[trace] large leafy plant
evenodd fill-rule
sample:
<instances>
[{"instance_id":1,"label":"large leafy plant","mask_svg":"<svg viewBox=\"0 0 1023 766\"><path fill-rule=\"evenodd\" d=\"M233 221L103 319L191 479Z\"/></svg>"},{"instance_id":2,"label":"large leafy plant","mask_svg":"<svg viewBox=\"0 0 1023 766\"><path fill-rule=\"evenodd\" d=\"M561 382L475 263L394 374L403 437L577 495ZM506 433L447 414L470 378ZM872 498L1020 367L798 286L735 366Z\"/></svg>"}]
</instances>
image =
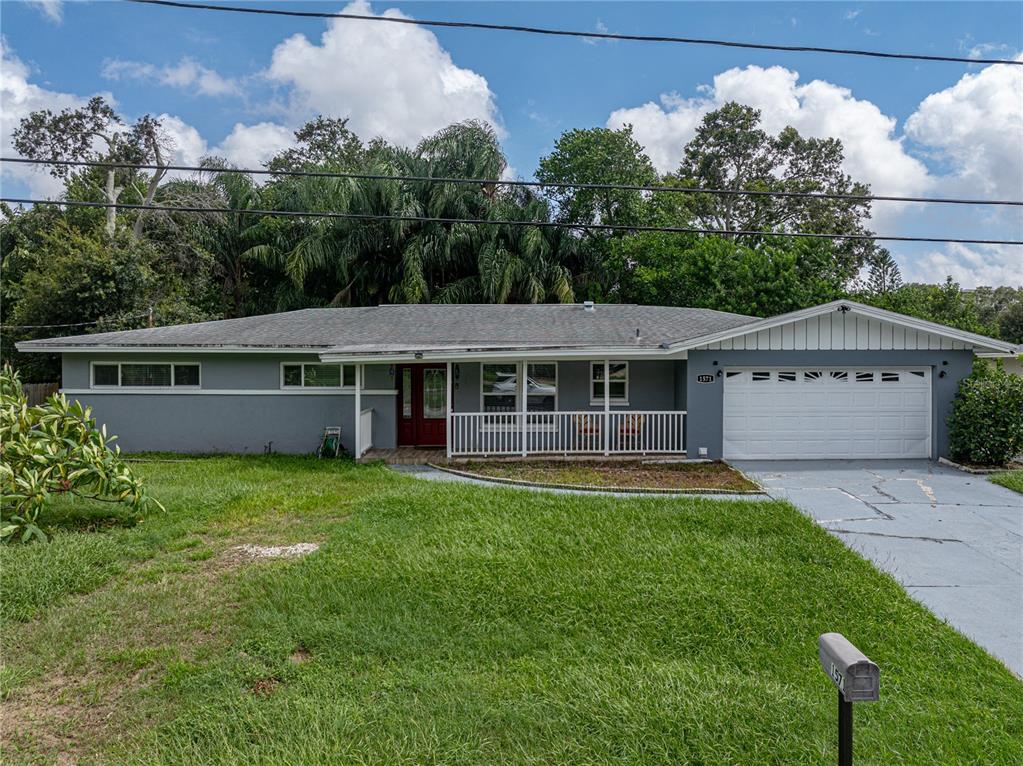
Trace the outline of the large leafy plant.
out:
<instances>
[{"instance_id":1,"label":"large leafy plant","mask_svg":"<svg viewBox=\"0 0 1023 766\"><path fill-rule=\"evenodd\" d=\"M978 361L971 376L961 381L948 422L950 441L949 448L951 457L956 460L973 464L999 466L1005 465L1023 454L1023 378L1008 373L1000 366L993 366L983 361Z\"/></svg>"},{"instance_id":2,"label":"large leafy plant","mask_svg":"<svg viewBox=\"0 0 1023 766\"><path fill-rule=\"evenodd\" d=\"M39 521L40 512L56 497L63 496L123 504L139 517L151 506L162 508L158 502L148 496L141 480L134 476L120 455L119 448L110 446L115 437L107 437L105 427L98 428L89 408L85 408L77 401L71 403L62 395L51 396L43 405L29 406L17 373L6 364L0 373L0 522L0 541L47 541L47 535Z\"/></svg>"}]
</instances>

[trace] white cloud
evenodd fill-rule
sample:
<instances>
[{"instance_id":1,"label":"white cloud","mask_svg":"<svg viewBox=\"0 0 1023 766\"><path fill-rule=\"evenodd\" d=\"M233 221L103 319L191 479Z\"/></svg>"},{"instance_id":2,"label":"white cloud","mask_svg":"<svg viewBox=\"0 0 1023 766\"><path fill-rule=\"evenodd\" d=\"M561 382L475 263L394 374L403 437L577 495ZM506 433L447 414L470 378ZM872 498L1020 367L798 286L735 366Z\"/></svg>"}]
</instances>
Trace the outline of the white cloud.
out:
<instances>
[{"instance_id":1,"label":"white cloud","mask_svg":"<svg viewBox=\"0 0 1023 766\"><path fill-rule=\"evenodd\" d=\"M29 0L30 4L34 6L49 20L59 25L63 20L63 5L62 0Z\"/></svg>"},{"instance_id":2,"label":"white cloud","mask_svg":"<svg viewBox=\"0 0 1023 766\"><path fill-rule=\"evenodd\" d=\"M955 185L961 190L983 195L1019 198L1023 195L1023 67L993 64L974 74L965 74L954 86L927 96L906 122L906 133L949 165Z\"/></svg>"},{"instance_id":3,"label":"white cloud","mask_svg":"<svg viewBox=\"0 0 1023 766\"><path fill-rule=\"evenodd\" d=\"M66 108L74 108L85 104L87 100L74 95L45 89L29 82L31 69L11 51L4 40L0 37L0 101L3 105L0 115L0 149L2 153L17 156L12 144L12 134L23 118L33 111L47 108L56 112ZM51 197L60 193L64 185L38 166L3 163L0 167L0 179L7 181L18 181L26 185L33 197Z\"/></svg>"},{"instance_id":4,"label":"white cloud","mask_svg":"<svg viewBox=\"0 0 1023 766\"><path fill-rule=\"evenodd\" d=\"M1023 287L1023 261L1020 260L1019 247L949 244L940 249L930 250L908 262L903 269L903 275L906 281L920 281L931 282L940 281L949 276L966 288L1006 285L1016 287Z\"/></svg>"},{"instance_id":5,"label":"white cloud","mask_svg":"<svg viewBox=\"0 0 1023 766\"><path fill-rule=\"evenodd\" d=\"M279 152L296 144L292 131L277 124L268 122L263 122L253 125L236 124L230 134L214 149L213 154L223 157L238 167L259 167Z\"/></svg>"},{"instance_id":6,"label":"white cloud","mask_svg":"<svg viewBox=\"0 0 1023 766\"><path fill-rule=\"evenodd\" d=\"M271 81L292 87L291 112L297 121L320 113L350 118L349 127L366 140L376 137L407 146L453 122L473 118L484 120L499 128L495 99L485 78L472 70L458 67L431 31L416 26L331 20L317 45L301 34L293 35L275 48L267 75ZM368 2L357 0L345 7L345 13L373 14ZM406 18L398 9L387 9L380 16Z\"/></svg>"},{"instance_id":7,"label":"white cloud","mask_svg":"<svg viewBox=\"0 0 1023 766\"><path fill-rule=\"evenodd\" d=\"M198 63L189 57L183 57L177 64L158 67L151 64L129 60L113 59L105 61L101 73L104 78L112 80L134 79L154 82L171 87L190 90L199 94L213 97L228 96L239 96L243 93L237 80L224 77L215 71Z\"/></svg>"},{"instance_id":8,"label":"white cloud","mask_svg":"<svg viewBox=\"0 0 1023 766\"><path fill-rule=\"evenodd\" d=\"M896 195L917 195L930 188L931 182L926 166L907 152L900 137L896 135L896 119L886 115L870 101L855 98L849 89L821 80L800 84L797 72L778 66L767 68L749 66L728 70L716 75L712 85L699 86L700 96L686 100L677 94L662 94L659 103L650 102L638 107L615 110L608 119L609 128L631 123L636 137L661 173L678 169L684 145L692 139L704 115L731 100L761 109L763 129L775 135L788 125L796 128L802 135L821 138L836 137L842 141L844 152L843 169L856 180L867 182L875 192ZM873 221L879 228L888 225L904 206L888 203L875 207Z\"/></svg>"},{"instance_id":9,"label":"white cloud","mask_svg":"<svg viewBox=\"0 0 1023 766\"><path fill-rule=\"evenodd\" d=\"M853 10L849 10L844 14L843 18L848 21L852 21L856 19L860 15L862 11L861 9L857 9Z\"/></svg>"}]
</instances>

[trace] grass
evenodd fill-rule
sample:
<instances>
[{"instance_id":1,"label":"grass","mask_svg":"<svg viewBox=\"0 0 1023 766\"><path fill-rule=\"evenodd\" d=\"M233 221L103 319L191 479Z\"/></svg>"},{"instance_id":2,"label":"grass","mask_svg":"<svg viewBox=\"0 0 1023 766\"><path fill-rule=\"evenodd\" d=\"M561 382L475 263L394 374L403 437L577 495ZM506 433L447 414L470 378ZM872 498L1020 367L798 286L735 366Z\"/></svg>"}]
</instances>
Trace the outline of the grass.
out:
<instances>
[{"instance_id":1,"label":"grass","mask_svg":"<svg viewBox=\"0 0 1023 766\"><path fill-rule=\"evenodd\" d=\"M635 489L671 489L687 491L701 490L756 491L758 487L738 471L721 462L697 463L647 463L628 461L568 461L539 460L535 461L472 461L456 468L483 476L542 484L566 486Z\"/></svg>"},{"instance_id":2,"label":"grass","mask_svg":"<svg viewBox=\"0 0 1023 766\"><path fill-rule=\"evenodd\" d=\"M745 763L816 764L833 760L836 719L834 691L816 663L816 636L829 629L844 632L882 667L882 701L857 708L857 763L1017 763L1023 760L1023 693L1006 669L906 596L892 579L880 573L785 503L664 498L581 497L419 481L373 466L283 458L213 458L180 463L138 464L168 512L129 529L109 521L90 533L73 531L75 513L62 508L66 525L51 545L0 549L3 606L3 763L53 763L62 752L85 764L545 763L726 764ZM321 542L318 552L293 562L241 563L229 550L241 542L282 544Z\"/></svg>"},{"instance_id":3,"label":"grass","mask_svg":"<svg viewBox=\"0 0 1023 766\"><path fill-rule=\"evenodd\" d=\"M991 481L995 483L1023 494L1023 470L1013 470L1003 473L995 474L990 477Z\"/></svg>"}]
</instances>

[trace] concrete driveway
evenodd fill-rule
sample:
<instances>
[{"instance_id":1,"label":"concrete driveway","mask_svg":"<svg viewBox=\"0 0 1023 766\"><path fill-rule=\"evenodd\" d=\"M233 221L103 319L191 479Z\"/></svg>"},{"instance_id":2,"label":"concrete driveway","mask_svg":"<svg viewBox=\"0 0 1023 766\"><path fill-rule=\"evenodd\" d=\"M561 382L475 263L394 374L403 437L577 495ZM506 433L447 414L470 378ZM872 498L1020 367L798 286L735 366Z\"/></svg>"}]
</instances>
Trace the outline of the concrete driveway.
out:
<instances>
[{"instance_id":1,"label":"concrete driveway","mask_svg":"<svg viewBox=\"0 0 1023 766\"><path fill-rule=\"evenodd\" d=\"M926 461L739 461L735 465L761 483L773 497L787 499L884 571L894 576L913 597L1007 665L1017 676L1023 676L1023 495L990 483L985 476L973 475Z\"/></svg>"}]
</instances>

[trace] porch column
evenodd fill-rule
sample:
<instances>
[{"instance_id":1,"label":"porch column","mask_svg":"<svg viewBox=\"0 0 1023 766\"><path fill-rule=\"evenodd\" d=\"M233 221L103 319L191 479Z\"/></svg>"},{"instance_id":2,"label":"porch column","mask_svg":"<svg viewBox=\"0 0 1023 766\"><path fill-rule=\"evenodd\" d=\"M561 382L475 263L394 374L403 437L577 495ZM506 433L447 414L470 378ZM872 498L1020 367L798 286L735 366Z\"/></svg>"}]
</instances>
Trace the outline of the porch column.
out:
<instances>
[{"instance_id":1,"label":"porch column","mask_svg":"<svg viewBox=\"0 0 1023 766\"><path fill-rule=\"evenodd\" d=\"M527 374L528 370L528 363L525 359L521 361L521 370L519 376L519 381L521 404L520 410L521 426L521 453L522 457L527 457L527 436L528 384Z\"/></svg>"},{"instance_id":2,"label":"porch column","mask_svg":"<svg viewBox=\"0 0 1023 766\"><path fill-rule=\"evenodd\" d=\"M604 371L603 376L604 410L604 426L603 430L604 436L604 456L610 455L610 396L609 392L610 388L610 363L608 359L604 359L603 364Z\"/></svg>"},{"instance_id":3,"label":"porch column","mask_svg":"<svg viewBox=\"0 0 1023 766\"><path fill-rule=\"evenodd\" d=\"M452 363L447 361L446 367L446 457L450 460L452 453L452 427L453 421L452 417L453 403Z\"/></svg>"},{"instance_id":4,"label":"porch column","mask_svg":"<svg viewBox=\"0 0 1023 766\"><path fill-rule=\"evenodd\" d=\"M362 457L361 424L361 390L363 365L358 363L355 367L354 418L354 437L355 441L354 454L356 460Z\"/></svg>"}]
</instances>

